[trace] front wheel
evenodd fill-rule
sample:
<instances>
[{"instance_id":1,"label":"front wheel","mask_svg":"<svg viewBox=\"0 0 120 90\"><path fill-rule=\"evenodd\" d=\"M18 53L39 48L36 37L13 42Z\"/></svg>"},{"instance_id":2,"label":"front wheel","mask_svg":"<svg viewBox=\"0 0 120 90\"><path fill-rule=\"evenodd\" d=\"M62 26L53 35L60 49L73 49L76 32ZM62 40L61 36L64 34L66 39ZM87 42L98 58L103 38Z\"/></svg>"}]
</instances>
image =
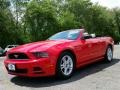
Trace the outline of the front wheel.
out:
<instances>
[{"instance_id":1,"label":"front wheel","mask_svg":"<svg viewBox=\"0 0 120 90\"><path fill-rule=\"evenodd\" d=\"M110 62L113 60L113 51L111 47L109 45L106 51L105 57L105 61Z\"/></svg>"},{"instance_id":2,"label":"front wheel","mask_svg":"<svg viewBox=\"0 0 120 90\"><path fill-rule=\"evenodd\" d=\"M74 60L74 58L72 54L68 52L63 52L60 56L58 60L57 67L57 75L59 78L66 79L72 76L74 69L75 65Z\"/></svg>"}]
</instances>

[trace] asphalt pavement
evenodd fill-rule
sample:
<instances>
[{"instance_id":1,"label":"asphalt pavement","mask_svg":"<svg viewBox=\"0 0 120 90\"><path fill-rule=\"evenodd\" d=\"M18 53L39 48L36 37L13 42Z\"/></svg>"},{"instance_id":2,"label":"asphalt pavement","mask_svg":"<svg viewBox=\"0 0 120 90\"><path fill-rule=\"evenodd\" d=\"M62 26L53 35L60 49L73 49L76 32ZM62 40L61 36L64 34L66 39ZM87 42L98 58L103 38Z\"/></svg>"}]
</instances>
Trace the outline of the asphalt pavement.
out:
<instances>
[{"instance_id":1,"label":"asphalt pavement","mask_svg":"<svg viewBox=\"0 0 120 90\"><path fill-rule=\"evenodd\" d=\"M112 63L98 62L94 64L87 66L86 67L76 71L75 73L70 79L66 80L61 80L53 78L55 77L50 77L32 78L22 78L10 75L8 75L3 63L5 58L6 57L0 57L0 90L120 90L120 46L115 46L114 53L114 59Z\"/></svg>"}]
</instances>

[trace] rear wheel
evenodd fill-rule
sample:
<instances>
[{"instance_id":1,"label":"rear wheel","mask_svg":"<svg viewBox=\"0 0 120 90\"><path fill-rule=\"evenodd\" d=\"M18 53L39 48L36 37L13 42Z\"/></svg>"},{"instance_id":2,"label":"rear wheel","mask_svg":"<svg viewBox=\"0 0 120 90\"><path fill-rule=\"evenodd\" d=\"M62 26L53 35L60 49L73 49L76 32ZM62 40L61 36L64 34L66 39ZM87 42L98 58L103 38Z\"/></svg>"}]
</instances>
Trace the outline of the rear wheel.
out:
<instances>
[{"instance_id":1,"label":"rear wheel","mask_svg":"<svg viewBox=\"0 0 120 90\"><path fill-rule=\"evenodd\" d=\"M59 78L66 79L71 77L75 68L73 67L75 67L74 58L72 54L68 52L63 52L60 56L58 60L57 67L57 75Z\"/></svg>"},{"instance_id":2,"label":"rear wheel","mask_svg":"<svg viewBox=\"0 0 120 90\"><path fill-rule=\"evenodd\" d=\"M111 47L109 45L106 51L105 57L105 61L110 62L113 60L113 51Z\"/></svg>"}]
</instances>

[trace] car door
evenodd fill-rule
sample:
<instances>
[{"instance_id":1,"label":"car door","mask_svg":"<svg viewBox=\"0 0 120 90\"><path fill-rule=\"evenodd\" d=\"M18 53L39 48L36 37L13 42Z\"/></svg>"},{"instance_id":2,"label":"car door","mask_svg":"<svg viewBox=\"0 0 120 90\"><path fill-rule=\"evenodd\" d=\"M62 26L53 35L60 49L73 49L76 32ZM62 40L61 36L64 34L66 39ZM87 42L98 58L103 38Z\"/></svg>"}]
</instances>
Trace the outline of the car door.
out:
<instances>
[{"instance_id":1,"label":"car door","mask_svg":"<svg viewBox=\"0 0 120 90\"><path fill-rule=\"evenodd\" d=\"M89 62L94 61L98 56L98 49L100 46L99 40L98 42L96 39L92 38L89 39L86 39L86 48L85 55L86 53L85 58L86 56L85 63L86 61Z\"/></svg>"},{"instance_id":2,"label":"car door","mask_svg":"<svg viewBox=\"0 0 120 90\"><path fill-rule=\"evenodd\" d=\"M75 46L73 47L75 47L76 55L78 60L77 61L78 65L84 64L90 61L93 57L92 53L93 55L92 51L93 53L93 47L94 49L93 44L91 41L93 40L89 39L85 39L87 40L81 40L77 41Z\"/></svg>"},{"instance_id":3,"label":"car door","mask_svg":"<svg viewBox=\"0 0 120 90\"><path fill-rule=\"evenodd\" d=\"M101 53L101 48L102 50L101 45L100 39L96 38L92 38L91 41L91 42L93 46L91 54L92 52L92 59L94 60L100 57Z\"/></svg>"}]
</instances>

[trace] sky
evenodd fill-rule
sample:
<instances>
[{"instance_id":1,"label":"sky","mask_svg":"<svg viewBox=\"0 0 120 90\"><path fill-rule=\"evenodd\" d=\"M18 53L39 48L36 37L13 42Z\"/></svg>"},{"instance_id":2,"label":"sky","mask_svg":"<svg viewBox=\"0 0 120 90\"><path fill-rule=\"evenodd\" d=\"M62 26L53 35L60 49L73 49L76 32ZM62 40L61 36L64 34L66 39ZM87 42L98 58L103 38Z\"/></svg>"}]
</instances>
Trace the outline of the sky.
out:
<instances>
[{"instance_id":1,"label":"sky","mask_svg":"<svg viewBox=\"0 0 120 90\"><path fill-rule=\"evenodd\" d=\"M94 3L98 2L100 5L110 8L112 8L119 7L120 9L120 0L90 0Z\"/></svg>"}]
</instances>

